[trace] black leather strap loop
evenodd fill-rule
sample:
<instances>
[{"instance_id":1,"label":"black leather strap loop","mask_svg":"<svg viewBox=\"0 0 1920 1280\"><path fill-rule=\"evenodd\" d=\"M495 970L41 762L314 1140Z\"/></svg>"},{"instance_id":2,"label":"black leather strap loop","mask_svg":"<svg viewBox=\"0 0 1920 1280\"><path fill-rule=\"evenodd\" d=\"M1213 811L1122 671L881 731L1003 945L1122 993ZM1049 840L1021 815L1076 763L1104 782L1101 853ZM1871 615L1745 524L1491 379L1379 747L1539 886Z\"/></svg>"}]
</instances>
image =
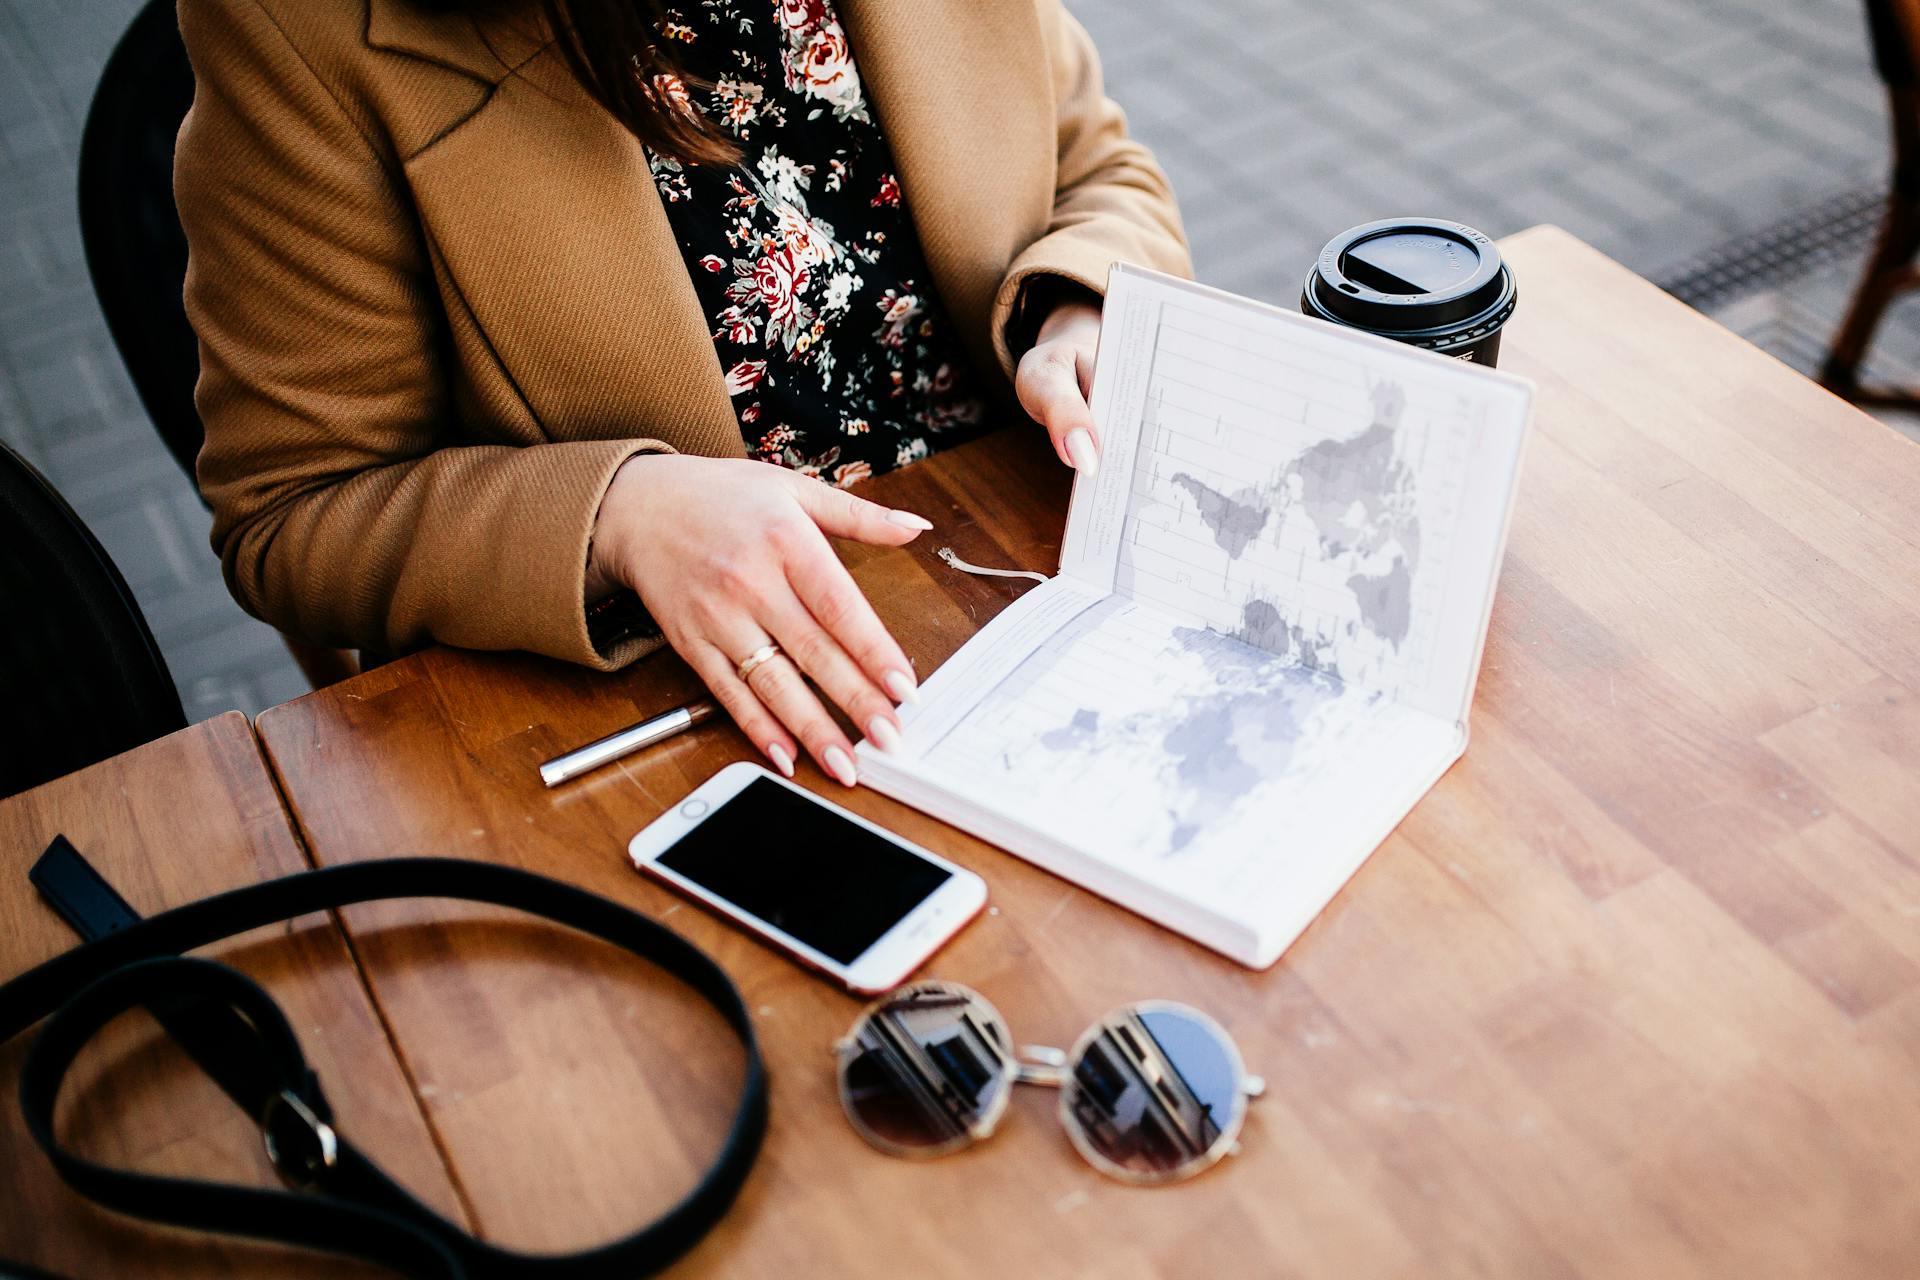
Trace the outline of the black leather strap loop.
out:
<instances>
[{"instance_id":1,"label":"black leather strap loop","mask_svg":"<svg viewBox=\"0 0 1920 1280\"><path fill-rule=\"evenodd\" d=\"M412 858L354 864L294 875L209 898L123 927L0 986L0 1041L47 1017L22 1070L21 1100L29 1130L68 1185L107 1207L152 1221L280 1241L371 1260L410 1274L464 1280L511 1276L571 1277L648 1274L675 1260L703 1236L732 1203L759 1149L768 1115L764 1069L745 1005L727 976L701 952L659 924L610 901L544 877L491 864L448 859ZM571 1255L524 1255L477 1240L421 1203L332 1129L330 1109L282 1011L259 985L224 965L177 954L253 928L322 909L405 896L456 898L513 907L580 930L657 964L707 997L740 1036L747 1059L741 1102L716 1164L694 1189L658 1221L624 1239ZM188 1044L196 1059L218 1055L220 1086L271 1133L282 1175L311 1187L305 1194L151 1175L88 1161L58 1144L52 1122L62 1080L85 1043L117 1014L141 1005L191 1013L185 1024L220 1028L217 1046Z\"/></svg>"}]
</instances>

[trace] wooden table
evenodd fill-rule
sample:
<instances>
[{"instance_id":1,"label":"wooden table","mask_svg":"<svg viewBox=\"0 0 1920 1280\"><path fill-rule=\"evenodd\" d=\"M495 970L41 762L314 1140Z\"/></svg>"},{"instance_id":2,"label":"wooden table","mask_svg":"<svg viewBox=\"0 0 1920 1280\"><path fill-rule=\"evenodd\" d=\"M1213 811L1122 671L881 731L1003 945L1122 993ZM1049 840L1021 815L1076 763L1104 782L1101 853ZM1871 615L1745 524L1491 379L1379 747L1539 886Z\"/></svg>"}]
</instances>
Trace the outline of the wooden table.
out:
<instances>
[{"instance_id":1,"label":"wooden table","mask_svg":"<svg viewBox=\"0 0 1920 1280\"><path fill-rule=\"evenodd\" d=\"M995 906L930 966L989 994L1023 1040L1064 1044L1105 1008L1148 995L1185 999L1219 1015L1272 1084L1235 1161L1191 1184L1146 1192L1109 1183L1077 1160L1053 1119L1051 1095L1023 1091L997 1139L966 1155L918 1166L876 1156L848 1131L836 1105L828 1046L860 1006L634 874L622 856L626 837L724 763L751 753L731 727L711 727L553 794L536 782L541 758L689 697L696 683L669 655L609 679L527 658L433 650L262 715L258 727L303 835L323 864L403 851L493 858L571 879L663 917L722 960L756 1007L774 1079L772 1139L738 1209L683 1268L697 1275L1648 1275L1913 1276L1920 1260L1920 450L1557 230L1539 229L1506 242L1524 297L1506 342L1506 366L1538 382L1537 418L1478 698L1471 749L1272 972L1249 973L994 849L863 790L849 796L810 770L803 781L984 874ZM712 1151L738 1063L713 1023L637 971L526 936L473 924L396 930L425 912L348 913L367 971L477 1223L503 1241L558 1248L609 1233L656 1210ZM929 670L1022 588L951 572L932 553L945 544L977 563L1048 568L1056 561L1066 479L1033 432L1014 431L872 483L868 494L933 518L937 530L902 552L848 548L858 575L909 652Z\"/></svg>"},{"instance_id":2,"label":"wooden table","mask_svg":"<svg viewBox=\"0 0 1920 1280\"><path fill-rule=\"evenodd\" d=\"M75 945L75 937L25 882L27 869L56 834L65 834L144 915L254 881L307 869L307 863L245 717L233 711L0 803L0 976L10 977ZM451 1213L460 1212L452 1185L340 931L325 914L244 935L208 952L265 983L287 1011L332 1100L355 1119L354 1137L431 1202ZM143 1015L119 1020L84 1055L64 1088L60 1119L62 1139L93 1158L176 1176L214 1177L257 1185L275 1185L256 1127ZM20 1036L0 1051L0 1257L79 1277L249 1275L282 1277L388 1274L286 1249L154 1228L95 1208L65 1187L24 1129L18 1101L19 1071L31 1036Z\"/></svg>"},{"instance_id":3,"label":"wooden table","mask_svg":"<svg viewBox=\"0 0 1920 1280\"><path fill-rule=\"evenodd\" d=\"M1024 1042L1065 1044L1107 1007L1150 995L1187 1000L1217 1014L1270 1083L1236 1159L1190 1184L1144 1191L1107 1182L1072 1154L1045 1092L1021 1091L994 1141L938 1163L904 1164L869 1152L840 1119L828 1049L860 1005L628 870L625 839L748 744L716 724L551 794L534 777L540 759L692 695L695 681L668 655L608 678L524 657L429 651L264 714L257 726L306 846L321 864L406 852L485 857L561 876L665 918L727 966L755 1009L774 1080L771 1140L735 1211L678 1271L713 1276L1913 1276L1920 1257L1920 450L1558 231L1540 228L1504 243L1524 291L1503 362L1539 383L1537 414L1467 753L1271 972L1252 974L1002 853L863 790L849 794L803 767L803 781L982 873L994 902L929 968L988 993ZM433 1137L382 1087L353 1092L353 1066L382 1056L341 1036L322 1066L347 1132L432 1196L439 1144L467 1220L508 1245L565 1248L629 1228L686 1187L715 1148L740 1065L717 1019L637 961L495 913L412 905L350 909L344 922ZM928 670L1022 588L952 573L932 555L942 544L979 563L1053 566L1066 480L1035 432L1013 431L873 482L868 494L928 515L939 527L906 551L847 548L857 573L910 653ZM243 873L211 851L132 894L147 908ZM11 966L64 943L54 927L23 948L6 918ZM348 989L327 1021L371 1016ZM114 838L79 826L58 815L88 851Z\"/></svg>"}]
</instances>

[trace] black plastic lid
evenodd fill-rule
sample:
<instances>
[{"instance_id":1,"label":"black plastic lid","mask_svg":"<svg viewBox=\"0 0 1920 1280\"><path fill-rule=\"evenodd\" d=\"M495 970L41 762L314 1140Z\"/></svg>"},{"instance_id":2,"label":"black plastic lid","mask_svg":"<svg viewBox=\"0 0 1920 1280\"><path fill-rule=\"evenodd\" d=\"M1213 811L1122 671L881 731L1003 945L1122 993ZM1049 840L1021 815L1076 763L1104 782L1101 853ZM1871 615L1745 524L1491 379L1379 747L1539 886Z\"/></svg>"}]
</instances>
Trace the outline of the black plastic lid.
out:
<instances>
[{"instance_id":1,"label":"black plastic lid","mask_svg":"<svg viewBox=\"0 0 1920 1280\"><path fill-rule=\"evenodd\" d=\"M1310 310L1347 325L1388 334L1435 330L1471 322L1500 307L1512 290L1512 281L1491 238L1472 228L1452 221L1396 217L1352 228L1327 244L1306 284Z\"/></svg>"}]
</instances>

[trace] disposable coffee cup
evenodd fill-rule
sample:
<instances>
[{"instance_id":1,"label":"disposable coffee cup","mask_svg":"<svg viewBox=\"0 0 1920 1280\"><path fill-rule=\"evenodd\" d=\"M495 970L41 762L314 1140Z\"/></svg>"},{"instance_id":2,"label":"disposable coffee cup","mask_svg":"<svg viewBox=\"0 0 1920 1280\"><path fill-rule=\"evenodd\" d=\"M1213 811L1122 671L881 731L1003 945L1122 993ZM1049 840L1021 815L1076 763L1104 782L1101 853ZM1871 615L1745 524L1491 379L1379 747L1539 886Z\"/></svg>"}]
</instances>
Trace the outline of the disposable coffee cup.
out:
<instances>
[{"instance_id":1,"label":"disposable coffee cup","mask_svg":"<svg viewBox=\"0 0 1920 1280\"><path fill-rule=\"evenodd\" d=\"M1329 241L1307 277L1301 302L1302 313L1463 360L1495 367L1503 328L1515 309L1518 294L1513 277L1490 238L1469 226L1449 221L1407 218L1382 220L1353 228Z\"/></svg>"}]
</instances>

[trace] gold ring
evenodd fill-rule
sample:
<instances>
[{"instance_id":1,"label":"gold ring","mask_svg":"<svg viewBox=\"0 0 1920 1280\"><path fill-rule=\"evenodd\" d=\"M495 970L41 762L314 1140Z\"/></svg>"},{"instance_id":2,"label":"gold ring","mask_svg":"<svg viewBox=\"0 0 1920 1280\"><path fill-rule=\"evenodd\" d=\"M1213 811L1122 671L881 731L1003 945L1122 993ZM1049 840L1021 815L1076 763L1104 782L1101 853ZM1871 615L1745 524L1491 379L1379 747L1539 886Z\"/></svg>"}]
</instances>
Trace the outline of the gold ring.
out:
<instances>
[{"instance_id":1,"label":"gold ring","mask_svg":"<svg viewBox=\"0 0 1920 1280\"><path fill-rule=\"evenodd\" d=\"M745 683L752 672L764 663L781 654L781 649L777 644L769 643L756 650L738 664L737 669L738 678Z\"/></svg>"}]
</instances>

